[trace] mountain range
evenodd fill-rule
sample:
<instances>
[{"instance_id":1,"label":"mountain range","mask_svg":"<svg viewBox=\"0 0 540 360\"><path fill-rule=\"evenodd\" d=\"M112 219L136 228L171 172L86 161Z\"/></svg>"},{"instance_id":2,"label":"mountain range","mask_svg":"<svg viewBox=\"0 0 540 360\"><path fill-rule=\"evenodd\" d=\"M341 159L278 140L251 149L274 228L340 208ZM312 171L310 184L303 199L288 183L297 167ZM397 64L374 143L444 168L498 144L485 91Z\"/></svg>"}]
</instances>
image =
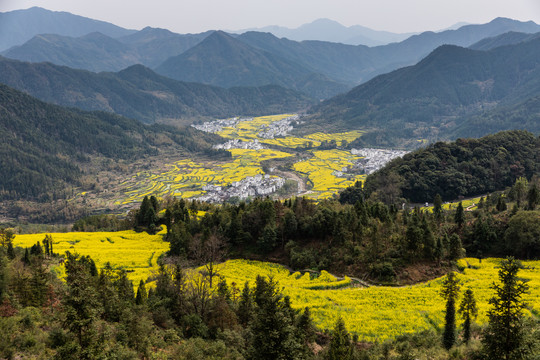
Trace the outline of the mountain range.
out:
<instances>
[{"instance_id":1,"label":"mountain range","mask_svg":"<svg viewBox=\"0 0 540 360\"><path fill-rule=\"evenodd\" d=\"M11 11L11 12L0 13L0 51L5 50L16 45L20 45L29 40L33 37L40 34L53 34L77 37L85 35L92 32L99 32L111 37L115 37L126 36L135 32L106 22L95 20L65 12L56 12L37 7L33 7L28 9Z\"/></svg>"},{"instance_id":2,"label":"mountain range","mask_svg":"<svg viewBox=\"0 0 540 360\"><path fill-rule=\"evenodd\" d=\"M0 82L48 102L88 110L99 110L112 112L148 123L163 122L178 124L208 118L219 118L240 115L259 115L304 110L312 104L312 100L297 92L274 85L259 87L239 87L228 89L194 83L179 82L159 75L141 65L134 65L118 73L94 73L89 71L73 69L48 63L27 63L0 57Z\"/></svg>"},{"instance_id":3,"label":"mountain range","mask_svg":"<svg viewBox=\"0 0 540 360\"><path fill-rule=\"evenodd\" d=\"M294 29L275 25L258 28L253 28L235 31L230 32L240 34L247 32L265 32L270 33L279 38L285 38L296 41L315 40L339 43L351 45L360 45L373 46L384 45L389 43L403 41L415 33L394 33L386 31L379 31L358 25L347 27L335 21L328 19L317 19L310 23L302 25Z\"/></svg>"},{"instance_id":4,"label":"mountain range","mask_svg":"<svg viewBox=\"0 0 540 360\"><path fill-rule=\"evenodd\" d=\"M325 101L313 109L312 125L317 123L326 126L331 123L348 128L378 128L377 136L402 138L415 139L427 138L431 140L452 136L469 136L473 126L475 135L480 136L491 132L490 123L486 118L497 118L500 111L526 111L526 116L536 117L534 121L504 121L496 126L501 130L517 128L538 131L538 114L530 104L535 104L540 93L540 37L534 35L531 40L498 47L485 51L474 50L452 45L441 46L417 64L379 76L347 93ZM472 119L479 116L486 122Z\"/></svg>"},{"instance_id":5,"label":"mountain range","mask_svg":"<svg viewBox=\"0 0 540 360\"><path fill-rule=\"evenodd\" d=\"M510 31L528 33L540 32L540 26L532 22L521 22L499 17L487 24L462 26L458 29L439 32L424 32L397 43L374 47L348 45L322 41L293 41L284 38L280 39L269 33L249 32L239 35L231 35L220 31L197 34L180 35L161 29L146 28L138 32L115 38L102 34L94 33L75 38L56 35L39 35L22 45L3 52L4 56L25 61L39 62L44 61L92 71L118 71L134 64L142 64L165 76L184 81L197 82L229 88L235 86L259 86L274 84L300 91L314 98L324 99L346 91L378 75L416 63L440 45L447 44L470 46L487 37L494 37Z\"/></svg>"}]
</instances>

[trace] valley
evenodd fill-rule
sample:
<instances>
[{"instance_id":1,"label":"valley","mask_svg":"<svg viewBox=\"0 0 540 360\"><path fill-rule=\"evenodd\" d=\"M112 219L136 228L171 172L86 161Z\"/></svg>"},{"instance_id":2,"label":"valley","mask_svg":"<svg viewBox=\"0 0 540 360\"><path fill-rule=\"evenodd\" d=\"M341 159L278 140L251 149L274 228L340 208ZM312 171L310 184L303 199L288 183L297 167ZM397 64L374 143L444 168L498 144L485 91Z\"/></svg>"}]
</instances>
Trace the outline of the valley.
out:
<instances>
[{"instance_id":1,"label":"valley","mask_svg":"<svg viewBox=\"0 0 540 360\"><path fill-rule=\"evenodd\" d=\"M0 334L0 359L256 360L538 360L540 346L540 25L528 18L534 10L514 19L505 17L521 8L513 4L501 13L485 0L481 12L462 5L463 14L476 14L476 22L450 25L450 8L425 2L421 8L392 0L392 14L385 9L375 24L400 27L399 17L419 27L402 32L375 30L356 24L374 11L353 2L339 7L328 0L308 3L298 12L291 3L279 10L277 26L265 26L255 20L261 13L268 22L277 2L238 6L238 1L214 3L209 7L195 2L130 3L120 0L106 9L99 1L92 5L101 21L69 13L0 3ZM287 16L303 22L320 5L319 16L350 15L348 26L324 17L296 27ZM176 33L185 26L191 33Z\"/></svg>"},{"instance_id":2,"label":"valley","mask_svg":"<svg viewBox=\"0 0 540 360\"><path fill-rule=\"evenodd\" d=\"M126 209L141 202L144 197L153 195L159 198L169 196L215 202L246 200L251 197L273 195L280 191L287 180L296 182L294 188L305 190L281 192L280 196L305 196L318 200L332 198L338 191L366 178L360 161L366 156L355 155L353 151L346 148L347 144L362 136L363 131L353 131L341 133L316 133L298 136L288 134L294 129L290 122L302 121L297 115L285 114L279 115L213 121L193 126L200 130L218 135L227 140L224 146L215 143L214 148L225 149L231 153L232 159L225 161L217 161L210 158L204 161L200 158L186 158L174 161L171 157L148 161L159 166L146 170L142 169L132 176L128 176L118 183L102 184L99 191L85 191L77 194L72 201L86 204L106 202L111 208ZM401 155L405 152L388 151L386 156L377 158L377 149L368 154L371 159L378 158L369 169L380 168L394 157ZM241 182L251 178L251 190L230 192L241 187ZM265 178L280 180L277 185L263 186ZM104 173L101 178L107 178Z\"/></svg>"}]
</instances>

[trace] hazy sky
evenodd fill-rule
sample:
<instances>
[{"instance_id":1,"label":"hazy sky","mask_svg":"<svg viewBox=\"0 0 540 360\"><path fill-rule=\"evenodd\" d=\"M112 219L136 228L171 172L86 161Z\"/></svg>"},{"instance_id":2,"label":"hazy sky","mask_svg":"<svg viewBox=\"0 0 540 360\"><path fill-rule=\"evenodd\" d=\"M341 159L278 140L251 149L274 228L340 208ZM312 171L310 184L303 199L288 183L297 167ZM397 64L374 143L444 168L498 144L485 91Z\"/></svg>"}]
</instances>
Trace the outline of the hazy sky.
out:
<instances>
[{"instance_id":1,"label":"hazy sky","mask_svg":"<svg viewBox=\"0 0 540 360\"><path fill-rule=\"evenodd\" d=\"M0 12L37 6L58 11L65 11L80 15L113 23L126 28L140 29L146 26L166 28L179 33L198 32L211 29L233 30L271 25L278 25L294 28L319 18L330 18L347 26L359 24L378 30L386 30L396 32L417 32L425 30L439 30L450 26L458 22L485 23L496 17L507 17L520 20L532 20L540 24L540 0L0 0Z\"/></svg>"}]
</instances>

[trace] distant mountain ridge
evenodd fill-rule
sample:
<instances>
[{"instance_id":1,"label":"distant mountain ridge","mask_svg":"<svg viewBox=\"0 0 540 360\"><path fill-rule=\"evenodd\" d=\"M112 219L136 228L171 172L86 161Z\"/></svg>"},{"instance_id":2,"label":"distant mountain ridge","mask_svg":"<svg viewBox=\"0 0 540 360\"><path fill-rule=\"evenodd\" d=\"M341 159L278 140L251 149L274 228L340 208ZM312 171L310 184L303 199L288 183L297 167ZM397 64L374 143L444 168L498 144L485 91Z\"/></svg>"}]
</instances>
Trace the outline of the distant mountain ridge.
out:
<instances>
[{"instance_id":1,"label":"distant mountain ridge","mask_svg":"<svg viewBox=\"0 0 540 360\"><path fill-rule=\"evenodd\" d=\"M37 35L42 34L54 34L75 37L79 37L94 32L100 32L111 37L115 37L126 36L135 32L134 30L130 30L102 21L95 20L65 12L56 12L37 7L33 7L28 9L11 11L11 12L0 13L0 51L5 50L13 46L22 44Z\"/></svg>"},{"instance_id":2,"label":"distant mountain ridge","mask_svg":"<svg viewBox=\"0 0 540 360\"><path fill-rule=\"evenodd\" d=\"M445 45L438 48L416 65L404 68L379 76L347 93L325 101L313 109L312 123L326 124L333 123L348 128L376 128L380 130L377 134L379 143L389 137L416 139L428 138L433 139L450 137L461 127L461 134L467 131L467 122L471 117L489 113L496 114L499 106L509 108L540 95L540 38L536 37L532 40L513 45L503 46L487 51L478 51L451 45ZM498 120L497 131L515 127L520 122L507 122ZM475 135L481 136L491 132L489 125L475 129ZM533 131L539 128L534 126L535 121L530 121L519 128ZM524 106L520 110L527 110Z\"/></svg>"},{"instance_id":3,"label":"distant mountain ridge","mask_svg":"<svg viewBox=\"0 0 540 360\"><path fill-rule=\"evenodd\" d=\"M349 86L318 74L308 67L270 52L255 48L221 31L216 31L193 48L175 57L171 57L155 69L158 73L171 78L183 81L199 82L223 87L244 86L257 86L274 84L304 92L314 98L325 98L347 90Z\"/></svg>"},{"instance_id":4,"label":"distant mountain ridge","mask_svg":"<svg viewBox=\"0 0 540 360\"><path fill-rule=\"evenodd\" d=\"M131 65L140 63L152 68L161 74L178 80L204 83L228 88L236 86L258 86L274 84L296 90L318 99L324 99L349 90L354 86L365 82L378 75L416 63L440 45L451 44L468 47L487 37L495 37L509 31L529 33L540 32L540 26L532 22L521 22L509 19L498 18L486 24L462 26L458 29L438 32L426 32L412 36L401 42L378 47L356 46L320 41L305 41L299 42L286 39L280 39L269 33L250 32L232 36L223 32L212 32L182 35L172 33L167 30L147 28L135 33L113 39L104 35L92 34L77 38L68 38L55 35L40 35L23 45L6 51L3 55L25 61L48 61L58 64L95 71L118 71Z\"/></svg>"},{"instance_id":5,"label":"distant mountain ridge","mask_svg":"<svg viewBox=\"0 0 540 360\"><path fill-rule=\"evenodd\" d=\"M379 31L358 25L347 27L335 21L328 19L317 19L310 23L304 24L297 28L293 29L280 26L268 26L260 28L252 28L243 30L233 31L231 33L260 32L268 32L279 38L285 38L296 41L313 40L340 43L350 45L358 45L373 46L384 45L389 43L402 41L415 33L394 33L386 31Z\"/></svg>"},{"instance_id":6,"label":"distant mountain ridge","mask_svg":"<svg viewBox=\"0 0 540 360\"><path fill-rule=\"evenodd\" d=\"M48 63L27 63L0 57L0 82L32 95L44 101L66 106L76 107L86 110L99 110L112 112L148 123L155 122L164 122L178 124L200 119L241 115L259 115L303 110L312 104L312 100L294 91L277 86L234 88L228 89L193 83L180 82L159 75L141 65L135 65L117 73L93 73L88 71L73 69Z\"/></svg>"},{"instance_id":7,"label":"distant mountain ridge","mask_svg":"<svg viewBox=\"0 0 540 360\"><path fill-rule=\"evenodd\" d=\"M158 66L168 58L179 54L194 46L207 37L210 32L198 34L179 35L162 29L146 28L142 30L120 38L113 38L98 32L94 32L77 38L52 34L37 35L23 45L14 47L1 53L5 56L14 59L33 62L50 62L60 65L97 72L102 71L119 71L131 65L140 64L150 67Z\"/></svg>"}]
</instances>

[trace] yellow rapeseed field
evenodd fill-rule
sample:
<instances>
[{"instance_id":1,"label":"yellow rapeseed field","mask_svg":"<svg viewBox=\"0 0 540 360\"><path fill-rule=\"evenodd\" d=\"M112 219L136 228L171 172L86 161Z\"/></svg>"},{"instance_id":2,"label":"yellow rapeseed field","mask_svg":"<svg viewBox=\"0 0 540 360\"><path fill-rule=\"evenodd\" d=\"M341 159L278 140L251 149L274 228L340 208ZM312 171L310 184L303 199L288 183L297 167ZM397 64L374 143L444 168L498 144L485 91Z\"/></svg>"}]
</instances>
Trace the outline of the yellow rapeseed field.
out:
<instances>
[{"instance_id":1,"label":"yellow rapeseed field","mask_svg":"<svg viewBox=\"0 0 540 360\"><path fill-rule=\"evenodd\" d=\"M145 232L139 233L132 231L108 232L86 232L54 233L50 234L53 239L53 252L63 254L67 251L84 255L89 255L95 262L99 270L109 261L114 268L122 268L128 271L128 277L136 287L141 279L146 281L157 269L157 258L169 249L169 243L162 240L165 230L155 235L149 235ZM38 242L42 243L46 234L27 234L15 236L14 245L22 247L30 247Z\"/></svg>"},{"instance_id":2,"label":"yellow rapeseed field","mask_svg":"<svg viewBox=\"0 0 540 360\"><path fill-rule=\"evenodd\" d=\"M442 278L437 279L413 286L395 287L373 287L365 288L355 287L349 278L339 281L328 274L323 275L318 279L310 280L309 274L290 273L287 269L277 264L242 260L231 260L220 265L219 272L230 284L235 283L240 289L247 280L253 285L257 275L270 276L277 280L285 295L290 296L294 308L299 309L309 306L316 325L322 329L331 329L340 315L344 319L349 330L359 335L360 339L371 341L383 341L388 338L393 338L401 334L434 327L442 328L444 320L444 302L439 294ZM480 309L478 323L487 322L486 312L489 307L488 300L494 295L489 285L498 280L497 267L500 259L485 259L480 263L477 258L460 259L460 265L466 269L458 275L463 291L469 288L473 290ZM530 290L525 299L531 309L540 310L540 261L524 261L525 269L520 271L519 276L528 280Z\"/></svg>"},{"instance_id":3,"label":"yellow rapeseed field","mask_svg":"<svg viewBox=\"0 0 540 360\"><path fill-rule=\"evenodd\" d=\"M153 195L162 197L168 194L185 198L193 198L205 193L202 187L209 184L225 186L248 177L263 173L261 162L266 160L283 158L293 156L288 152L269 149L256 150L232 149L233 160L226 162L200 162L189 159L183 159L166 166L166 170L160 173L144 172L139 172L122 183L119 196L116 201L117 204L130 204L142 202L143 197ZM294 170L306 175L313 184L313 192L308 196L318 199L329 198L338 191L353 184L357 180L363 180L365 176L340 176L335 173L360 158L342 150L326 150L324 151L313 151L314 157L307 161L295 164ZM262 138L258 135L267 126L274 122L290 117L290 114L257 117L247 121L241 121L234 127L225 127L219 134L225 138L238 139L246 141L257 140L262 143L277 146L285 149L320 145L322 141L334 140L340 145L344 140L351 141L361 136L362 131L353 131L333 134L317 133L306 136L302 138L290 136L267 139Z\"/></svg>"},{"instance_id":4,"label":"yellow rapeseed field","mask_svg":"<svg viewBox=\"0 0 540 360\"><path fill-rule=\"evenodd\" d=\"M346 167L352 165L354 161L361 158L346 151L334 149L332 150L320 150L312 151L313 157L305 161L298 162L294 164L294 170L307 176L313 185L311 196L319 199L330 198L340 190L353 185L357 181L363 181L366 175L353 175L341 173Z\"/></svg>"}]
</instances>

